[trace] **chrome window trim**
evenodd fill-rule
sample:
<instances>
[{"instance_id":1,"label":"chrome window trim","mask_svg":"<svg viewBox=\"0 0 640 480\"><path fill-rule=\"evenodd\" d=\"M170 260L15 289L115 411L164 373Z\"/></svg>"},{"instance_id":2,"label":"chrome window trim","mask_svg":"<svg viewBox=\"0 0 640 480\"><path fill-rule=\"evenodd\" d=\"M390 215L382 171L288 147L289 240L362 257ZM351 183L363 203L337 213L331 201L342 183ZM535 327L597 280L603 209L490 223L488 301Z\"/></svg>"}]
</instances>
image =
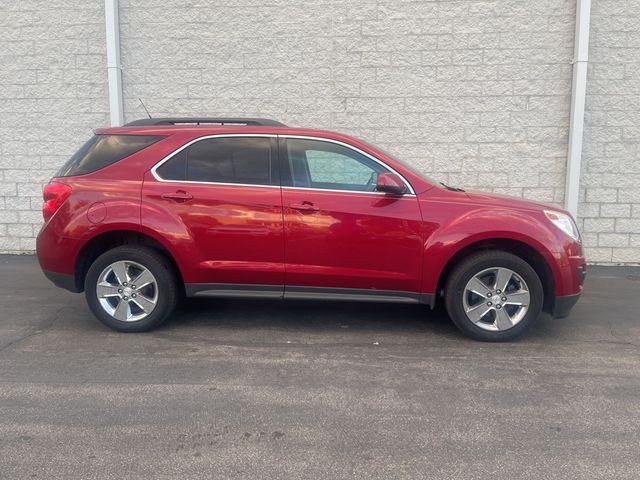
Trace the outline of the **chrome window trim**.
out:
<instances>
[{"instance_id":1,"label":"chrome window trim","mask_svg":"<svg viewBox=\"0 0 640 480\"><path fill-rule=\"evenodd\" d=\"M164 157L151 168L150 171L155 180L164 183L197 184L229 186L242 186L272 188L279 188L328 192L336 192L371 195L389 195L384 192L366 192L353 190L322 189L318 188L272 185L241 183L207 182L184 180L174 180L164 179L158 175L157 169L176 155L193 144L197 142L213 138L247 137L252 138L287 138L313 140L341 145L358 153L367 157L401 178L407 187L409 192L402 196L415 196L415 192L410 184L402 175L382 161L375 157L349 144L336 140L313 136L295 135L261 134L215 134L198 137L188 142L175 150Z\"/></svg>"},{"instance_id":2,"label":"chrome window trim","mask_svg":"<svg viewBox=\"0 0 640 480\"><path fill-rule=\"evenodd\" d=\"M415 195L415 192L411 185L404 176L382 161L374 156L365 152L358 148L349 144L340 141L321 137L298 135L291 135L286 134L282 135L279 135L279 138L289 138L320 141L330 143L337 144L354 151L372 160L389 171L399 176L403 181L407 187L409 193L404 195ZM287 188L303 189L319 191L336 191L358 193L366 193L370 194L373 193L387 195L383 192L363 192L355 190L346 190L324 189L305 187L282 187Z\"/></svg>"},{"instance_id":3,"label":"chrome window trim","mask_svg":"<svg viewBox=\"0 0 640 480\"><path fill-rule=\"evenodd\" d=\"M373 192L353 190L329 189L316 188L306 187L302 187L282 186L282 189L289 190L303 190L307 191L328 192L348 193L353 194L367 195L388 196L396 198L407 197L415 197L415 194L410 193L406 193L401 195L390 195L389 193L383 192L373 191Z\"/></svg>"},{"instance_id":4,"label":"chrome window trim","mask_svg":"<svg viewBox=\"0 0 640 480\"><path fill-rule=\"evenodd\" d=\"M224 186L241 187L249 187L274 188L279 189L282 188L278 185L250 184L240 183L211 182L194 181L182 180L166 180L159 178L156 179L162 183L187 184L214 185Z\"/></svg>"},{"instance_id":5,"label":"chrome window trim","mask_svg":"<svg viewBox=\"0 0 640 480\"><path fill-rule=\"evenodd\" d=\"M174 180L164 179L157 174L157 169L176 155L193 144L201 141L213 138L245 137L256 138L277 138L277 134L216 134L212 135L207 135L195 138L167 155L154 165L150 171L153 177L158 181L163 183L196 184L211 185L253 187L276 188L281 188L281 185L268 185L260 184L238 183L212 182L181 180Z\"/></svg>"}]
</instances>

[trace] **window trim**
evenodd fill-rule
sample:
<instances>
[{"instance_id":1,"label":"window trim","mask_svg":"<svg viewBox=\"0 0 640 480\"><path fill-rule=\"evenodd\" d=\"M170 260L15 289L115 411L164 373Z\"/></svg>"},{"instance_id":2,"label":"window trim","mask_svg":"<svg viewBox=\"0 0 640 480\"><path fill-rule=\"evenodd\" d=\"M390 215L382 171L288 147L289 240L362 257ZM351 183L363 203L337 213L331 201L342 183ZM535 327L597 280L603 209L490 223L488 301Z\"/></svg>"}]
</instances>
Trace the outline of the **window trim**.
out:
<instances>
[{"instance_id":1,"label":"window trim","mask_svg":"<svg viewBox=\"0 0 640 480\"><path fill-rule=\"evenodd\" d=\"M235 186L242 186L304 190L324 192L333 192L357 194L372 195L389 195L384 192L367 192L352 190L322 189L318 188L286 186L282 185L282 178L280 178L278 185L272 185L239 183L208 182L187 180L172 180L164 179L158 175L157 169L175 155L197 142L213 138L243 137L256 138L296 139L313 140L340 145L367 157L401 178L409 190L402 196L416 196L413 188L404 176L381 160L370 154L356 147L344 142L323 137L288 134L244 134L217 134L198 137L188 142L167 155L154 165L150 170L153 177L158 181L164 183L179 183L212 185ZM280 151L278 141L278 160L285 158L288 162L288 157L286 153Z\"/></svg>"},{"instance_id":2,"label":"window trim","mask_svg":"<svg viewBox=\"0 0 640 480\"><path fill-rule=\"evenodd\" d=\"M284 134L277 137L285 139L291 138L294 139L313 140L340 145L346 148L354 151L372 160L386 169L390 172L399 176L403 181L408 189L405 196L415 196L415 191L411 185L404 176L381 160L370 154L356 147L341 141L321 137L298 135L290 135ZM366 192L354 190L324 189L320 188L307 187L283 186L281 188L301 190L307 190L329 192L341 192L361 194L389 195L384 192ZM283 154L288 163L288 153L281 153L281 157Z\"/></svg>"},{"instance_id":3,"label":"window trim","mask_svg":"<svg viewBox=\"0 0 640 480\"><path fill-rule=\"evenodd\" d=\"M163 183L198 184L211 185L255 187L276 188L281 188L281 181L279 180L277 185L254 184L248 183L206 182L208 181L176 180L164 179L157 173L157 169L176 155L193 144L201 141L213 138L231 138L235 137L256 138L277 138L276 134L221 134L217 135L208 135L196 138L188 142L175 150L166 156L153 166L150 171L153 177L158 181Z\"/></svg>"}]
</instances>

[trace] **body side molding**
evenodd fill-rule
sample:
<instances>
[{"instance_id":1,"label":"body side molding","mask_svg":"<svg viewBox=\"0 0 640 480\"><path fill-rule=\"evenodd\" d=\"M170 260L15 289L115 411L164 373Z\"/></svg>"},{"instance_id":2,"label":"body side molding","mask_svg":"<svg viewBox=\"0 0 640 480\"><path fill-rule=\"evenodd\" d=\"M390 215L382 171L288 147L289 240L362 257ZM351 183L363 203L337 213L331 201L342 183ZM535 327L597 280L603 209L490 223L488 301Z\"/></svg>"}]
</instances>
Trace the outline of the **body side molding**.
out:
<instances>
[{"instance_id":1,"label":"body side molding","mask_svg":"<svg viewBox=\"0 0 640 480\"><path fill-rule=\"evenodd\" d=\"M406 291L394 291L369 289L320 287L301 286L259 285L251 284L187 283L185 287L187 297L194 297L276 298L285 299L331 300L338 301L373 301L399 303L419 303L426 304L433 308L436 295Z\"/></svg>"}]
</instances>

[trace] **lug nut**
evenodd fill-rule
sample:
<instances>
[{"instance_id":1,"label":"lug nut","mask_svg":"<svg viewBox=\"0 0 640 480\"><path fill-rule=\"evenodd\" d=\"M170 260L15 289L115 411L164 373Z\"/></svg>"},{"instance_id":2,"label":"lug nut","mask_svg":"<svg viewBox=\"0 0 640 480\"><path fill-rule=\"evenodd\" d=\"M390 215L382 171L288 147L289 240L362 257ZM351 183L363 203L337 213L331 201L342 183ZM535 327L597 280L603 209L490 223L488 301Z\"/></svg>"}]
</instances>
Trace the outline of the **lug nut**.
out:
<instances>
[{"instance_id":1,"label":"lug nut","mask_svg":"<svg viewBox=\"0 0 640 480\"><path fill-rule=\"evenodd\" d=\"M501 290L499 289L495 291L497 292L495 293L500 294L501 292Z\"/></svg>"},{"instance_id":2,"label":"lug nut","mask_svg":"<svg viewBox=\"0 0 640 480\"><path fill-rule=\"evenodd\" d=\"M126 296L123 297L124 300L128 300L128 297Z\"/></svg>"},{"instance_id":3,"label":"lug nut","mask_svg":"<svg viewBox=\"0 0 640 480\"><path fill-rule=\"evenodd\" d=\"M487 306L491 307L492 306L492 302L487 302Z\"/></svg>"},{"instance_id":4,"label":"lug nut","mask_svg":"<svg viewBox=\"0 0 640 480\"><path fill-rule=\"evenodd\" d=\"M121 293L124 291L121 289L116 290L119 292L117 293Z\"/></svg>"},{"instance_id":5,"label":"lug nut","mask_svg":"<svg viewBox=\"0 0 640 480\"><path fill-rule=\"evenodd\" d=\"M134 285L133 284L131 288L133 289L136 289L136 286Z\"/></svg>"},{"instance_id":6,"label":"lug nut","mask_svg":"<svg viewBox=\"0 0 640 480\"><path fill-rule=\"evenodd\" d=\"M136 297L136 293L133 293L132 296L134 299Z\"/></svg>"},{"instance_id":7,"label":"lug nut","mask_svg":"<svg viewBox=\"0 0 640 480\"><path fill-rule=\"evenodd\" d=\"M506 297L502 297L502 301L505 302L507 301L507 298Z\"/></svg>"},{"instance_id":8,"label":"lug nut","mask_svg":"<svg viewBox=\"0 0 640 480\"><path fill-rule=\"evenodd\" d=\"M499 305L498 303L496 306L496 309L500 309L501 307L500 303Z\"/></svg>"},{"instance_id":9,"label":"lug nut","mask_svg":"<svg viewBox=\"0 0 640 480\"><path fill-rule=\"evenodd\" d=\"M487 294L487 297L491 297L492 295L491 291L490 293L489 291Z\"/></svg>"},{"instance_id":10,"label":"lug nut","mask_svg":"<svg viewBox=\"0 0 640 480\"><path fill-rule=\"evenodd\" d=\"M123 284L122 285L126 287L127 286L127 282L123 282Z\"/></svg>"}]
</instances>

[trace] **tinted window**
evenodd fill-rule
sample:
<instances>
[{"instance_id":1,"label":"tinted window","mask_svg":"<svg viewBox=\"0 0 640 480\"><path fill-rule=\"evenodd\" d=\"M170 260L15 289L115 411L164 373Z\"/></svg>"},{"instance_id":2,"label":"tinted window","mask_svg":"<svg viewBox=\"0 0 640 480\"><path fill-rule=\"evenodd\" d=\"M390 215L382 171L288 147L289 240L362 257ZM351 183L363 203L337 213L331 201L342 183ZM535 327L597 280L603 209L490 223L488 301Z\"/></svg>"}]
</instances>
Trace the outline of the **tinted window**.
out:
<instances>
[{"instance_id":1,"label":"tinted window","mask_svg":"<svg viewBox=\"0 0 640 480\"><path fill-rule=\"evenodd\" d=\"M387 170L381 165L368 157L349 148L336 144L316 140L294 139L287 139L287 151L293 186L327 189L362 191L374 191L378 174Z\"/></svg>"},{"instance_id":2,"label":"tinted window","mask_svg":"<svg viewBox=\"0 0 640 480\"><path fill-rule=\"evenodd\" d=\"M81 175L93 172L112 164L141 150L163 138L159 136L125 135L95 135L76 152L63 166L56 174L57 177L68 176Z\"/></svg>"},{"instance_id":3,"label":"tinted window","mask_svg":"<svg viewBox=\"0 0 640 480\"><path fill-rule=\"evenodd\" d=\"M184 149L158 168L157 173L161 178L169 180L182 180L218 183L230 183L264 185L272 184L271 171L271 142L269 138L249 137L227 137L201 140Z\"/></svg>"},{"instance_id":4,"label":"tinted window","mask_svg":"<svg viewBox=\"0 0 640 480\"><path fill-rule=\"evenodd\" d=\"M168 180L186 180L186 166L187 150L185 149L176 154L169 160L165 162L156 170L158 175L163 179Z\"/></svg>"}]
</instances>

